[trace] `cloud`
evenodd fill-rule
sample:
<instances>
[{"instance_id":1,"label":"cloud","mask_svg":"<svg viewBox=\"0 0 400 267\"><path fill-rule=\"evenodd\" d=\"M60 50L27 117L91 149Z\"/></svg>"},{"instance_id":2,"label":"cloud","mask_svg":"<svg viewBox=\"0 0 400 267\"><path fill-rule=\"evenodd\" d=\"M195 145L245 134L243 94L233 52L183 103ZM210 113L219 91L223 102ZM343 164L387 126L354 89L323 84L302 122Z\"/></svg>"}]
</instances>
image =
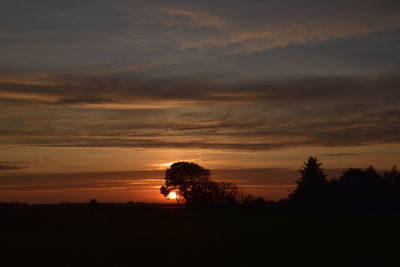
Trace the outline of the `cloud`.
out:
<instances>
[{"instance_id":1,"label":"cloud","mask_svg":"<svg viewBox=\"0 0 400 267\"><path fill-rule=\"evenodd\" d=\"M0 174L1 178L0 191L32 191L55 190L116 190L141 190L145 189L154 191L158 193L159 187L163 184L163 180L165 166L164 170L115 172L99 172L77 173L54 173L40 174L12 173L10 177L5 174ZM294 170L274 168L265 168L263 169L238 169L234 170L226 169L212 170L212 176L214 180L221 181L228 181L240 185L254 185L270 187L291 185L297 176L297 172Z\"/></svg>"},{"instance_id":2,"label":"cloud","mask_svg":"<svg viewBox=\"0 0 400 267\"><path fill-rule=\"evenodd\" d=\"M370 1L361 3L357 1L350 1L358 9L350 8L348 4L340 5L319 5L311 1L303 1L301 5L289 1L285 4L274 1L264 3L256 2L249 6L237 3L229 3L236 8L224 8L220 5L213 5L213 9L208 9L200 5L183 5L189 8L162 8L161 10L169 15L161 22L168 25L164 30L165 34L175 40L185 49L192 48L204 50L211 49L223 54L236 54L262 51L278 47L285 47L289 45L311 43L350 37L357 35L400 27L399 13L398 6L393 9L384 8L375 1ZM196 30L196 35L190 34L194 27L209 27L209 29Z\"/></svg>"},{"instance_id":3,"label":"cloud","mask_svg":"<svg viewBox=\"0 0 400 267\"><path fill-rule=\"evenodd\" d=\"M172 25L186 23L190 24L191 26L200 27L206 26L207 27L214 27L222 29L226 27L226 22L220 17L209 13L193 11L194 10L189 10L169 8L160 8L161 11L171 16L176 18L177 20L168 20L163 22ZM180 17L186 18L186 20L178 21Z\"/></svg>"},{"instance_id":4,"label":"cloud","mask_svg":"<svg viewBox=\"0 0 400 267\"><path fill-rule=\"evenodd\" d=\"M0 83L3 84L18 84L23 85L54 86L59 85L53 75L44 73L0 73Z\"/></svg>"},{"instance_id":5,"label":"cloud","mask_svg":"<svg viewBox=\"0 0 400 267\"><path fill-rule=\"evenodd\" d=\"M332 104L338 102L344 105L349 101L354 101L352 106L353 110L359 105L371 105L373 100L376 106L388 102L394 105L393 97L399 97L399 92L396 87L400 82L399 74L391 75L355 76L330 76L291 78L252 79L232 76L207 75L187 76L171 78L148 78L144 77L130 78L121 78L95 77L80 75L57 75L59 86L41 86L21 84L8 85L0 82L0 96L12 99L40 100L51 105L86 104L109 104L133 106L149 103L156 105L170 104L170 106L217 105L241 106L250 104L271 105L275 106L285 104L300 104L317 101L319 106L323 101ZM361 90L365 94L360 94Z\"/></svg>"},{"instance_id":6,"label":"cloud","mask_svg":"<svg viewBox=\"0 0 400 267\"><path fill-rule=\"evenodd\" d=\"M400 118L400 110L385 110L387 111L379 112L369 112L364 114L366 118L378 119L393 120L391 119L396 120L399 118Z\"/></svg>"},{"instance_id":7,"label":"cloud","mask_svg":"<svg viewBox=\"0 0 400 267\"><path fill-rule=\"evenodd\" d=\"M20 191L36 191L30 198L37 202L45 194L59 195L59 190L69 191L72 198L84 191L120 190L138 192L140 186L154 186L152 182L135 180L130 174L82 174L32 175L36 172L134 169L154 167L154 162L168 162L175 159L196 159L213 167L230 167L291 166L294 170L298 163L312 152L339 168L347 165L350 159L358 165L391 165L398 157L399 136L400 64L400 2L393 0L343 0L331 1L309 0L219 0L171 0L133 1L79 0L41 1L7 1L0 9L0 128L1 191L13 195ZM232 172L228 174L255 190L272 184L284 191L284 187L293 183L296 171L286 170ZM27 165L26 158L45 158L49 159ZM141 173L143 179L157 177ZM159 196L158 188L154 188L154 195Z\"/></svg>"},{"instance_id":8,"label":"cloud","mask_svg":"<svg viewBox=\"0 0 400 267\"><path fill-rule=\"evenodd\" d=\"M136 148L177 148L181 149L198 148L204 149L231 150L252 150L256 151L259 150L263 151L296 146L296 144L288 143L252 143L248 144L244 143L229 143L207 142L172 142L153 140L146 140L137 138L129 140L108 138L100 139L102 138L70 138L72 139L64 138L51 138L47 137L38 139L32 138L21 139L16 142L22 144L49 147L113 147Z\"/></svg>"},{"instance_id":9,"label":"cloud","mask_svg":"<svg viewBox=\"0 0 400 267\"><path fill-rule=\"evenodd\" d=\"M356 153L327 153L323 154L323 156L334 157L352 156L355 156L359 154Z\"/></svg>"},{"instance_id":10,"label":"cloud","mask_svg":"<svg viewBox=\"0 0 400 267\"><path fill-rule=\"evenodd\" d=\"M159 194L159 188L163 182L164 171L158 171L104 172L74 173L29 174L25 173L13 173L11 175L0 174L0 190L3 196L8 193L15 194L34 194L34 201L39 201L45 193L55 192L59 195L64 195L70 192L74 194L68 201L77 201L75 196L81 192L85 192L84 202L88 199L88 191L97 195L103 192L113 192L117 191L119 195L126 190L130 193L128 199L138 201L138 197L137 192L145 192L153 197L153 202ZM254 169L220 169L212 170L212 179L218 181L227 181L236 184L241 188L257 195L263 195L269 199L280 199L286 197L294 185L294 181L299 177L297 170L282 168L258 168ZM327 173L332 177L342 173L344 169L327 169Z\"/></svg>"},{"instance_id":11,"label":"cloud","mask_svg":"<svg viewBox=\"0 0 400 267\"><path fill-rule=\"evenodd\" d=\"M0 99L4 99L21 100L28 100L46 102L52 102L58 100L52 96L51 96L44 94L38 94L26 92L20 93L16 92L12 92L2 91L4 92L0 92Z\"/></svg>"},{"instance_id":12,"label":"cloud","mask_svg":"<svg viewBox=\"0 0 400 267\"><path fill-rule=\"evenodd\" d=\"M37 96L48 95L52 99L37 101L36 97L7 99L0 109L0 143L5 144L57 147L100 147L210 149L229 150L266 151L296 147L316 146L327 147L356 146L400 142L398 133L400 129L398 112L395 108L400 98L400 80L399 75L280 78L259 80L214 75L194 77L179 77L167 79L156 79L141 77L136 79L102 78L81 75L77 76L69 75L57 77L58 86L15 85L0 84L0 96L2 88L7 88L10 97L30 94L33 90Z\"/></svg>"},{"instance_id":13,"label":"cloud","mask_svg":"<svg viewBox=\"0 0 400 267\"><path fill-rule=\"evenodd\" d=\"M155 187L158 189L160 184L162 184L162 180L155 181L141 180L136 180L136 182L122 181L106 181L98 182L94 181L91 183L60 184L55 183L51 184L24 185L18 185L0 186L0 191L55 191L59 190L66 191L73 190L71 191L86 190L96 191L98 190L102 191L113 190L121 191L122 190L148 190L155 191Z\"/></svg>"},{"instance_id":14,"label":"cloud","mask_svg":"<svg viewBox=\"0 0 400 267\"><path fill-rule=\"evenodd\" d=\"M110 100L102 98L90 97L86 97L88 98L64 98L58 101L57 103L62 104L103 104L110 103Z\"/></svg>"},{"instance_id":15,"label":"cloud","mask_svg":"<svg viewBox=\"0 0 400 267\"><path fill-rule=\"evenodd\" d=\"M0 171L16 170L20 169L24 168L23 167L11 165L8 165L0 163Z\"/></svg>"},{"instance_id":16,"label":"cloud","mask_svg":"<svg viewBox=\"0 0 400 267\"><path fill-rule=\"evenodd\" d=\"M124 71L132 73L147 72L171 73L175 70L174 75L192 74L199 70L203 72L217 69L222 72L235 66L224 62L224 58L235 55L249 54L287 47L313 45L331 40L346 39L361 35L400 27L400 9L398 4L391 0L357 1L326 1L322 4L316 1L222 1L212 3L208 1L99 1L59 1L56 5L47 1L33 4L27 0L16 3L8 2L0 11L0 30L2 34L0 71L51 71L92 70L105 73ZM40 83L53 83L43 76ZM302 59L303 65L310 61L307 57ZM289 61L279 72L291 66ZM359 54L352 54L350 58L357 58ZM162 62L171 62L175 64L162 64ZM264 68L264 75L270 72ZM255 71L259 68L255 67L251 71Z\"/></svg>"}]
</instances>

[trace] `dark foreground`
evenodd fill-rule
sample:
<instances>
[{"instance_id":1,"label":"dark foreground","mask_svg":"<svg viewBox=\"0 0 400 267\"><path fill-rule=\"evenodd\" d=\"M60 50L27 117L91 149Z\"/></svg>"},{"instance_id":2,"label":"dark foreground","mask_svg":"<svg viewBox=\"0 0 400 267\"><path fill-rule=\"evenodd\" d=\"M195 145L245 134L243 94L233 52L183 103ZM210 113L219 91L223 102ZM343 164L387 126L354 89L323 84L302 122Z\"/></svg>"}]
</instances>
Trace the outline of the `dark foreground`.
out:
<instances>
[{"instance_id":1,"label":"dark foreground","mask_svg":"<svg viewBox=\"0 0 400 267\"><path fill-rule=\"evenodd\" d=\"M110 206L70 205L58 206L34 206L4 207L0 208L0 266L174 266L360 266L400 266L400 216L387 214L373 215L301 215L283 211L259 209L224 209L192 210L162 206L118 205Z\"/></svg>"}]
</instances>

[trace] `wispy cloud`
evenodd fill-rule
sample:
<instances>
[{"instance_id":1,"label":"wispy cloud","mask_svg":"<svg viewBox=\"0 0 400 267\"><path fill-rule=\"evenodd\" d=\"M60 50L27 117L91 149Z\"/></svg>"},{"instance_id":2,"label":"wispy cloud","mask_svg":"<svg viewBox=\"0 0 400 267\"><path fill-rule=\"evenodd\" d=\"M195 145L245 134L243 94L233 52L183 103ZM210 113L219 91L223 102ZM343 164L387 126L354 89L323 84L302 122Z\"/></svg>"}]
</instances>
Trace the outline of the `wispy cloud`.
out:
<instances>
[{"instance_id":1,"label":"wispy cloud","mask_svg":"<svg viewBox=\"0 0 400 267\"><path fill-rule=\"evenodd\" d=\"M0 171L7 171L14 170L18 170L26 168L26 165L31 163L32 162L20 161L0 161Z\"/></svg>"},{"instance_id":2,"label":"wispy cloud","mask_svg":"<svg viewBox=\"0 0 400 267\"><path fill-rule=\"evenodd\" d=\"M192 74L199 70L199 64L206 64L200 69L204 72L211 68L225 69L224 56L248 54L284 47L304 46L327 41L353 37L362 34L400 28L400 7L392 0L379 0L363 1L353 0L339 3L332 1L321 4L314 1L253 1L249 2L237 1L200 2L196 1L100 1L81 4L61 1L57 4L46 2L33 4L26 0L19 3L27 8L21 9L18 4L7 3L0 11L0 30L2 34L0 71L42 71L89 70L106 75L116 71L129 73L146 72L154 72L163 67L162 72L175 70L175 75L189 72ZM34 77L37 84L53 84L45 77ZM306 57L301 60L303 64L310 60ZM351 56L358 59L358 53ZM258 68L255 64L252 71ZM27 82L32 83L27 77Z\"/></svg>"},{"instance_id":3,"label":"wispy cloud","mask_svg":"<svg viewBox=\"0 0 400 267\"><path fill-rule=\"evenodd\" d=\"M17 112L8 99L2 107L0 141L5 144L63 147L115 147L209 149L267 151L292 147L319 146L335 147L342 146L360 146L372 144L399 142L398 110L394 108L400 96L397 88L400 83L399 75L374 76L324 77L254 80L213 76L193 77L182 77L171 79L122 79L90 78L82 76L58 77L59 86L14 85L13 91L5 93L16 101L32 101ZM2 88L11 89L5 84L0 84L0 97ZM42 95L51 96L49 100Z\"/></svg>"},{"instance_id":4,"label":"wispy cloud","mask_svg":"<svg viewBox=\"0 0 400 267\"><path fill-rule=\"evenodd\" d=\"M222 29L226 27L226 23L223 18L219 16L204 12L190 10L171 8L160 8L161 11L175 18L175 20L170 19L163 22L171 25L187 23L192 26L199 27L214 27ZM179 20L180 17L186 20Z\"/></svg>"},{"instance_id":5,"label":"wispy cloud","mask_svg":"<svg viewBox=\"0 0 400 267\"><path fill-rule=\"evenodd\" d=\"M45 73L0 73L0 83L3 84L14 84L27 85L48 86L54 86L59 85L59 84L53 75Z\"/></svg>"},{"instance_id":6,"label":"wispy cloud","mask_svg":"<svg viewBox=\"0 0 400 267\"><path fill-rule=\"evenodd\" d=\"M245 184L252 190L283 191L292 184L297 164L311 153L336 164L337 168L347 166L350 159L360 165L370 165L378 162L381 166L393 164L399 157L400 131L400 79L399 70L400 2L391 0L303 1L285 0L201 0L67 1L40 1L23 0L4 3L0 9L0 144L0 198L4 199L23 191L35 201L45 193L58 198L58 190L68 191L75 200L78 193L86 200L89 190L106 196L111 188L130 199L131 191L160 196L155 184L147 179L159 179L161 173L134 179L127 174L81 174L33 175L34 172L102 171L159 168L175 160L192 160L213 168L233 168L269 166L292 167L267 172L274 177L274 188L268 187L263 172L251 171L233 171L216 179L229 178ZM44 159L28 165L29 159Z\"/></svg>"},{"instance_id":7,"label":"wispy cloud","mask_svg":"<svg viewBox=\"0 0 400 267\"><path fill-rule=\"evenodd\" d=\"M195 6L191 9L173 8L161 8L168 16L161 23L169 26L165 30L166 34L173 37L183 48L210 49L216 49L223 54L247 53L267 50L272 48L300 44L318 42L350 37L361 34L400 27L400 21L395 9L387 9L377 6L374 1L366 2L361 5L356 1L351 1L355 6L360 5L357 10L346 5L340 7L328 5L312 5L306 2L300 6L296 4L287 5L274 2L253 4L253 8L245 5L241 8L224 10L218 5L208 12L195 10ZM209 30L203 29L195 35L191 34L192 27L209 27ZM371 12L377 9L381 12Z\"/></svg>"}]
</instances>

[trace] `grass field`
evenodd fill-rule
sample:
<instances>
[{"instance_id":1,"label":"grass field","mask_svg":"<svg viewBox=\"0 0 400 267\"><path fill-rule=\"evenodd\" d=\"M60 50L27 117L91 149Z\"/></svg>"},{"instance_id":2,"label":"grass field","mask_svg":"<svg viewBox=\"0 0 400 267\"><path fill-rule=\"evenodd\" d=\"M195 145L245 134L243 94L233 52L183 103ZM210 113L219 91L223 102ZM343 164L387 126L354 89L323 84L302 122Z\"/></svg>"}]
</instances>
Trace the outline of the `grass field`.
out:
<instances>
[{"instance_id":1,"label":"grass field","mask_svg":"<svg viewBox=\"0 0 400 267\"><path fill-rule=\"evenodd\" d=\"M399 250L400 246L400 215L302 215L281 211L261 209L222 209L194 210L164 206L119 206L59 205L57 206L38 206L4 207L0 209L1 261L0 266L174 266L366 266L400 266Z\"/></svg>"}]
</instances>

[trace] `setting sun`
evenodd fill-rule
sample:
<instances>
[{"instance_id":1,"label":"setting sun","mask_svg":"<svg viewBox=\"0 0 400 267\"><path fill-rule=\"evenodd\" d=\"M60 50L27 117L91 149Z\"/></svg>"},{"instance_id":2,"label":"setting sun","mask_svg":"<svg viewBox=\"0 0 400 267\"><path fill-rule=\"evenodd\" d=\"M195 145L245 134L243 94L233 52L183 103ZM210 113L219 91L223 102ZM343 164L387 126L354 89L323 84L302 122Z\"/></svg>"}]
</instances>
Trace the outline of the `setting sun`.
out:
<instances>
[{"instance_id":1,"label":"setting sun","mask_svg":"<svg viewBox=\"0 0 400 267\"><path fill-rule=\"evenodd\" d=\"M168 198L169 199L176 199L177 197L177 196L176 192L173 192L173 191L169 193Z\"/></svg>"}]
</instances>

